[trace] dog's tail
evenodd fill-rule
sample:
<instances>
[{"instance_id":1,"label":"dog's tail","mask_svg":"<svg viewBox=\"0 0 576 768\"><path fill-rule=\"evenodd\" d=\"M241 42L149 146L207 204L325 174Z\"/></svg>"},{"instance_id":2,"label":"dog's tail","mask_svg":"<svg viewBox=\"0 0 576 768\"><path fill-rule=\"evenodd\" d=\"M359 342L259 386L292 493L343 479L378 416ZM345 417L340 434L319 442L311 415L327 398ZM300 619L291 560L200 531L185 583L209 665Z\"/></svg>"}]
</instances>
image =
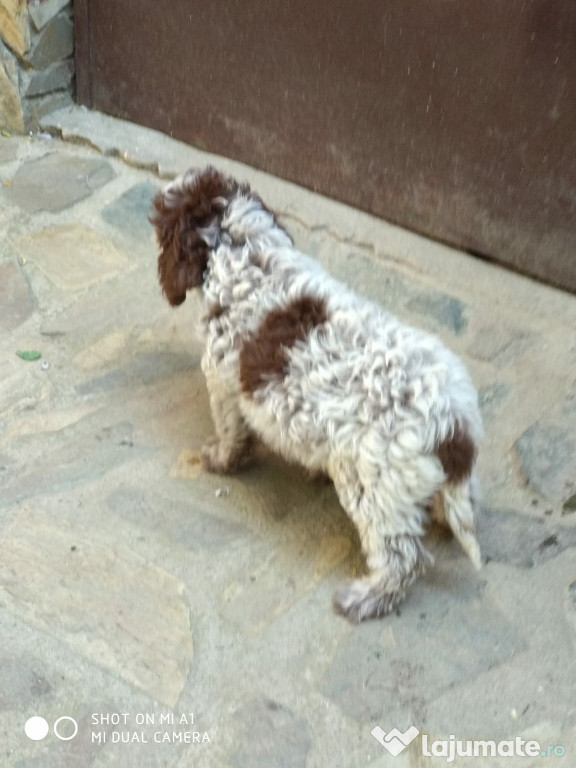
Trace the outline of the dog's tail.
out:
<instances>
[{"instance_id":1,"label":"dog's tail","mask_svg":"<svg viewBox=\"0 0 576 768\"><path fill-rule=\"evenodd\" d=\"M476 446L466 426L456 423L453 433L438 445L436 452L444 470L446 478L443 485L433 501L432 515L437 521L446 523L476 568L481 568L482 564L480 549L475 532L475 512L479 499L479 488L473 469L477 451Z\"/></svg>"}]
</instances>

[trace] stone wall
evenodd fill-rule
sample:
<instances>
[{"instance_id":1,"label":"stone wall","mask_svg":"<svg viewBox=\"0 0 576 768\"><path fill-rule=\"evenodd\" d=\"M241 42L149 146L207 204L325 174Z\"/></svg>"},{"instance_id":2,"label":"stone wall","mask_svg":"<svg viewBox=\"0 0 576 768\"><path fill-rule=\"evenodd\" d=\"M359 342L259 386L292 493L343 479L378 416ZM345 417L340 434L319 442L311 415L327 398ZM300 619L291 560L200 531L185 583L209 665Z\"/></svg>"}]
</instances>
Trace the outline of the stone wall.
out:
<instances>
[{"instance_id":1,"label":"stone wall","mask_svg":"<svg viewBox=\"0 0 576 768\"><path fill-rule=\"evenodd\" d=\"M39 121L47 113L72 102L74 78L74 36L72 12L73 0L0 0L0 128L4 133L11 132L19 133L37 130Z\"/></svg>"}]
</instances>

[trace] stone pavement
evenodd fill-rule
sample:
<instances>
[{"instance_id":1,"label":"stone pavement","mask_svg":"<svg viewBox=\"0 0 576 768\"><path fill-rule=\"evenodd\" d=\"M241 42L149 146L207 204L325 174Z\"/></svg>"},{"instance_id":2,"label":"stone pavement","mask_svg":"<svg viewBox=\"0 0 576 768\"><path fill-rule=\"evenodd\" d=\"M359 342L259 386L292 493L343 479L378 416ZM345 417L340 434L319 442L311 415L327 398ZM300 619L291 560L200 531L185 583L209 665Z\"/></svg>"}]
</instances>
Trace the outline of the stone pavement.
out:
<instances>
[{"instance_id":1,"label":"stone pavement","mask_svg":"<svg viewBox=\"0 0 576 768\"><path fill-rule=\"evenodd\" d=\"M401 230L238 163L214 158L148 130L77 108L47 117L44 136L0 139L0 763L12 768L199 766L209 768L417 768L447 764L447 756L424 757L421 736L395 758L371 734L371 729L418 728L429 741L534 739L566 756L455 758L453 766L571 766L576 762L576 298ZM479 466L485 498L478 531L486 566L476 574L456 544L432 530L430 545L438 560L392 617L354 627L330 611L334 587L363 566L357 539L330 486L306 480L302 472L259 450L255 464L238 476L223 479L201 472L197 450L212 431L206 391L198 365L201 350L193 331L201 307L194 297L174 311L163 301L156 279L156 250L147 216L151 199L163 178L209 159L254 186L293 234L298 245L318 258L336 275L413 323L434 331L465 359L480 390L486 433ZM43 740L26 737L23 726L33 715L46 719L50 730ZM37 360L22 359L16 351L40 352Z\"/></svg>"}]
</instances>

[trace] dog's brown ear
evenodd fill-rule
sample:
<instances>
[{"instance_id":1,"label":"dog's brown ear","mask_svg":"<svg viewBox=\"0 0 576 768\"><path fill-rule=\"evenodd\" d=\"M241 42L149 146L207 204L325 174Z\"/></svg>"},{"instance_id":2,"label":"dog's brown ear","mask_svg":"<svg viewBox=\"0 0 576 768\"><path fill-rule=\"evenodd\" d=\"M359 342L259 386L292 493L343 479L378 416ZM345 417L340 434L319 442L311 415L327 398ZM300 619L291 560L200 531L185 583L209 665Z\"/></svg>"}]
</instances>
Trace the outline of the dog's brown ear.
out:
<instances>
[{"instance_id":1,"label":"dog's brown ear","mask_svg":"<svg viewBox=\"0 0 576 768\"><path fill-rule=\"evenodd\" d=\"M201 286L208 262L210 248L215 244L221 213L234 190L234 183L211 167L200 173L190 171L157 195L153 202L153 214L150 219L156 231L156 235L161 251L158 261L158 273L163 292L170 304L176 306L184 302L188 289Z\"/></svg>"},{"instance_id":2,"label":"dog's brown ear","mask_svg":"<svg viewBox=\"0 0 576 768\"><path fill-rule=\"evenodd\" d=\"M208 259L208 246L199 238L196 246L190 244L184 249L179 248L177 243L174 243L162 251L158 260L158 276L164 294L171 305L176 306L184 302L188 290L202 285L204 273L207 267Z\"/></svg>"}]
</instances>

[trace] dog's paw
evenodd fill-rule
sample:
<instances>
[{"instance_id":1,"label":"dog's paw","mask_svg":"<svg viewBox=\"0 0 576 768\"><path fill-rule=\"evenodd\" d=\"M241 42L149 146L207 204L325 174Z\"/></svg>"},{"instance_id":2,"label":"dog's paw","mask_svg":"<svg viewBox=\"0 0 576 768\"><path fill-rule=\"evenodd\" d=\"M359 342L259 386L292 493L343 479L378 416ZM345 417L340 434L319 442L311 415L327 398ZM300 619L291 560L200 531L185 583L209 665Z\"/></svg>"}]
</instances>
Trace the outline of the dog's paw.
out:
<instances>
[{"instance_id":1,"label":"dog's paw","mask_svg":"<svg viewBox=\"0 0 576 768\"><path fill-rule=\"evenodd\" d=\"M229 462L223 459L221 455L221 442L215 435L206 441L201 450L202 463L206 471L219 474L225 474L229 472Z\"/></svg>"},{"instance_id":2,"label":"dog's paw","mask_svg":"<svg viewBox=\"0 0 576 768\"><path fill-rule=\"evenodd\" d=\"M353 623L359 623L366 619L387 616L402 598L402 593L383 591L370 585L363 580L356 580L340 586L336 591L333 598L333 607L335 612L343 616Z\"/></svg>"},{"instance_id":3,"label":"dog's paw","mask_svg":"<svg viewBox=\"0 0 576 768\"><path fill-rule=\"evenodd\" d=\"M247 463L251 456L251 441L248 440L236 445L230 451L225 447L222 442L216 435L207 440L201 450L202 462L206 471L218 474L230 474L235 472Z\"/></svg>"}]
</instances>

